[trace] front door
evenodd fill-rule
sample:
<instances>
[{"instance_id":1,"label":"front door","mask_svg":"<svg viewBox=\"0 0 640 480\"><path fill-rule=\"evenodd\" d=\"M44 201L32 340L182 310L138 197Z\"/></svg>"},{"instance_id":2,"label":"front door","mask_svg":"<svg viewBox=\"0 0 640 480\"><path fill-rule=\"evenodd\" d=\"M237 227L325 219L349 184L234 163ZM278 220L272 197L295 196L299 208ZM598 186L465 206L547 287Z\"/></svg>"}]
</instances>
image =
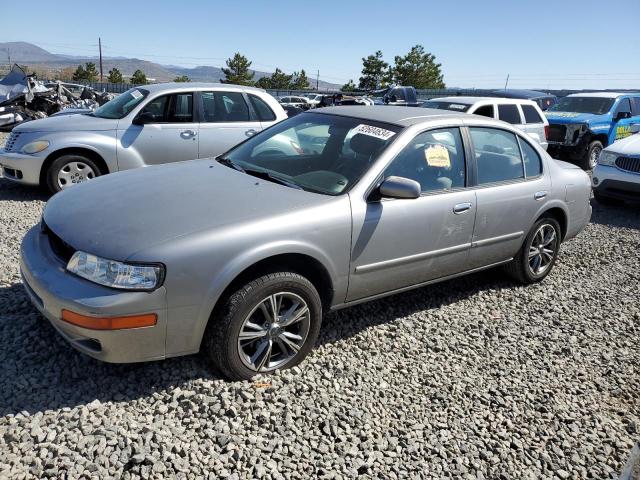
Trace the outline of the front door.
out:
<instances>
[{"instance_id":1,"label":"front door","mask_svg":"<svg viewBox=\"0 0 640 480\"><path fill-rule=\"evenodd\" d=\"M150 165L194 159L198 157L198 123L194 121L194 92L181 92L157 97L151 100L141 111L137 116L146 118L144 125L129 124L126 129L118 130L118 156L141 162L146 165Z\"/></svg>"},{"instance_id":2,"label":"front door","mask_svg":"<svg viewBox=\"0 0 640 480\"><path fill-rule=\"evenodd\" d=\"M418 199L385 199L374 201L352 198L353 228L351 269L347 302L410 286L465 270L474 226L476 200L474 191L466 188L467 175L464 148L458 127L433 130L420 133L402 150L384 172L384 177L397 176L413 179L421 184L422 194Z\"/></svg>"},{"instance_id":3,"label":"front door","mask_svg":"<svg viewBox=\"0 0 640 480\"><path fill-rule=\"evenodd\" d=\"M625 97L620 99L614 111L613 118L613 124L609 140L609 144L627 137L637 132L640 124L640 97Z\"/></svg>"},{"instance_id":4,"label":"front door","mask_svg":"<svg viewBox=\"0 0 640 480\"><path fill-rule=\"evenodd\" d=\"M494 128L469 127L470 134L474 148L477 166L477 207L475 227L469 259L469 268L477 268L508 260L516 254L534 222L535 218L547 196L551 187L549 177L543 174L540 156L529 142L511 132Z\"/></svg>"},{"instance_id":5,"label":"front door","mask_svg":"<svg viewBox=\"0 0 640 480\"><path fill-rule=\"evenodd\" d=\"M248 105L242 92L224 91L205 91L201 93L202 109L202 119L200 125L200 136L198 158L205 158L214 157L223 153L261 130L262 126L258 118L252 118Z\"/></svg>"}]
</instances>

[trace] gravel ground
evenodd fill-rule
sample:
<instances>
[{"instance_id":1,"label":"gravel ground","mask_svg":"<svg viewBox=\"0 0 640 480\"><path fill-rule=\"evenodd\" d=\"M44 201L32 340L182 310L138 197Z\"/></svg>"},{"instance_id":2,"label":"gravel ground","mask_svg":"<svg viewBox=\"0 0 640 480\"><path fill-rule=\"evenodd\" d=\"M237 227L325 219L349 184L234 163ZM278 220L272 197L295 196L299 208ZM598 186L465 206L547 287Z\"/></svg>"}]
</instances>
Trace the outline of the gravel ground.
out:
<instances>
[{"instance_id":1,"label":"gravel ground","mask_svg":"<svg viewBox=\"0 0 640 480\"><path fill-rule=\"evenodd\" d=\"M640 215L637 207L606 208L595 204L592 222L578 238L563 245L560 259L549 279L539 285L521 288L493 271L395 296L327 316L316 348L302 366L251 382L229 383L219 379L200 355L138 365L101 364L72 350L30 304L21 286L18 265L18 242L29 227L37 223L47 196L37 190L17 187L0 178L0 478L221 478L338 478L358 476L380 478L466 478L470 479L617 478L640 432L640 308L637 295L640 282Z\"/></svg>"}]
</instances>

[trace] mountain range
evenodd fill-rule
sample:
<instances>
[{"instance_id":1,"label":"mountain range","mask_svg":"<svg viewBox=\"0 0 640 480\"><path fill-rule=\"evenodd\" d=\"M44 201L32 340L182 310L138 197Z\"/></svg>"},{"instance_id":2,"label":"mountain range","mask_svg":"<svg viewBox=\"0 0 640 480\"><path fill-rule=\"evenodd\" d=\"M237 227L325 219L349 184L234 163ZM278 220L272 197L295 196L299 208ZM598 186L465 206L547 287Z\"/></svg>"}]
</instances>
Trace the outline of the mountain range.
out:
<instances>
[{"instance_id":1,"label":"mountain range","mask_svg":"<svg viewBox=\"0 0 640 480\"><path fill-rule=\"evenodd\" d=\"M109 70L115 67L125 76L130 76L138 69L142 70L148 78L158 82L172 81L176 76L187 75L192 81L217 82L225 77L220 67L203 65L191 68L172 65L164 65L149 61L136 58L118 57L103 57L103 69L105 77ZM0 42L0 64L9 64L9 55L11 63L50 69L59 69L72 67L89 62L98 63L98 56L79 56L58 54L52 53L34 44L26 42ZM340 85L320 80L317 85L321 89L338 89ZM254 80L271 75L271 72L264 72L255 70ZM310 80L315 88L315 81Z\"/></svg>"}]
</instances>

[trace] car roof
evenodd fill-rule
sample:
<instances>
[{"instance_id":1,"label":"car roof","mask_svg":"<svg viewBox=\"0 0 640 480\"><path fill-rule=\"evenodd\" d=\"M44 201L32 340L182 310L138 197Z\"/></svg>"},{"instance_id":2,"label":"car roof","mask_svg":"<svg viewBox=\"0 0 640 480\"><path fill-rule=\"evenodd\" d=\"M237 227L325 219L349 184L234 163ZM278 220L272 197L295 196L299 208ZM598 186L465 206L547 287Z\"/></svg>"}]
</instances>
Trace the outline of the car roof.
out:
<instances>
[{"instance_id":1,"label":"car roof","mask_svg":"<svg viewBox=\"0 0 640 480\"><path fill-rule=\"evenodd\" d=\"M522 98L526 99L546 97L554 97L555 95L539 91L522 89L503 89L499 90L495 90L494 93L502 96L506 98Z\"/></svg>"},{"instance_id":2,"label":"car roof","mask_svg":"<svg viewBox=\"0 0 640 480\"><path fill-rule=\"evenodd\" d=\"M469 114L433 109L401 106L375 105L371 106L361 105L353 106L338 106L326 107L312 110L315 113L339 115L373 121L394 124L402 127L406 127L436 118L454 118L465 119L469 118Z\"/></svg>"},{"instance_id":3,"label":"car roof","mask_svg":"<svg viewBox=\"0 0 640 480\"><path fill-rule=\"evenodd\" d=\"M568 97L586 97L609 98L615 98L626 95L638 95L638 92L625 92L627 93L619 92L586 92L584 93L577 93L568 95Z\"/></svg>"},{"instance_id":4,"label":"car roof","mask_svg":"<svg viewBox=\"0 0 640 480\"><path fill-rule=\"evenodd\" d=\"M489 101L497 103L516 104L535 104L531 100L523 99L508 98L496 97L455 96L449 97L434 98L429 101L442 101L454 103L459 103L468 105L472 105L476 103L482 102Z\"/></svg>"},{"instance_id":5,"label":"car roof","mask_svg":"<svg viewBox=\"0 0 640 480\"><path fill-rule=\"evenodd\" d=\"M161 92L166 90L179 91L188 91L212 89L224 89L230 91L246 91L250 90L258 92L264 92L264 89L240 85L221 83L195 82L169 82L165 83L149 84L139 86L139 88L143 88L147 90L151 93Z\"/></svg>"}]
</instances>

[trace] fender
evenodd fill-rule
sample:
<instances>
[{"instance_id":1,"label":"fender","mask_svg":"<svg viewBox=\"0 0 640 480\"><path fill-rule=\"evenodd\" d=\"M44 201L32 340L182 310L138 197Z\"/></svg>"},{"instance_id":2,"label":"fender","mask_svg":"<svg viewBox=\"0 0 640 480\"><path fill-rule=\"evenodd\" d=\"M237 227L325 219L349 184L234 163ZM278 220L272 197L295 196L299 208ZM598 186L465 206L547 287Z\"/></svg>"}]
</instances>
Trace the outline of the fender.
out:
<instances>
[{"instance_id":1,"label":"fender","mask_svg":"<svg viewBox=\"0 0 640 480\"><path fill-rule=\"evenodd\" d=\"M110 173L117 172L116 143L116 130L108 130L106 131L59 132L47 133L41 137L49 141L51 150L47 157L47 159L61 150L69 148L78 148L92 151L104 160Z\"/></svg>"}]
</instances>

